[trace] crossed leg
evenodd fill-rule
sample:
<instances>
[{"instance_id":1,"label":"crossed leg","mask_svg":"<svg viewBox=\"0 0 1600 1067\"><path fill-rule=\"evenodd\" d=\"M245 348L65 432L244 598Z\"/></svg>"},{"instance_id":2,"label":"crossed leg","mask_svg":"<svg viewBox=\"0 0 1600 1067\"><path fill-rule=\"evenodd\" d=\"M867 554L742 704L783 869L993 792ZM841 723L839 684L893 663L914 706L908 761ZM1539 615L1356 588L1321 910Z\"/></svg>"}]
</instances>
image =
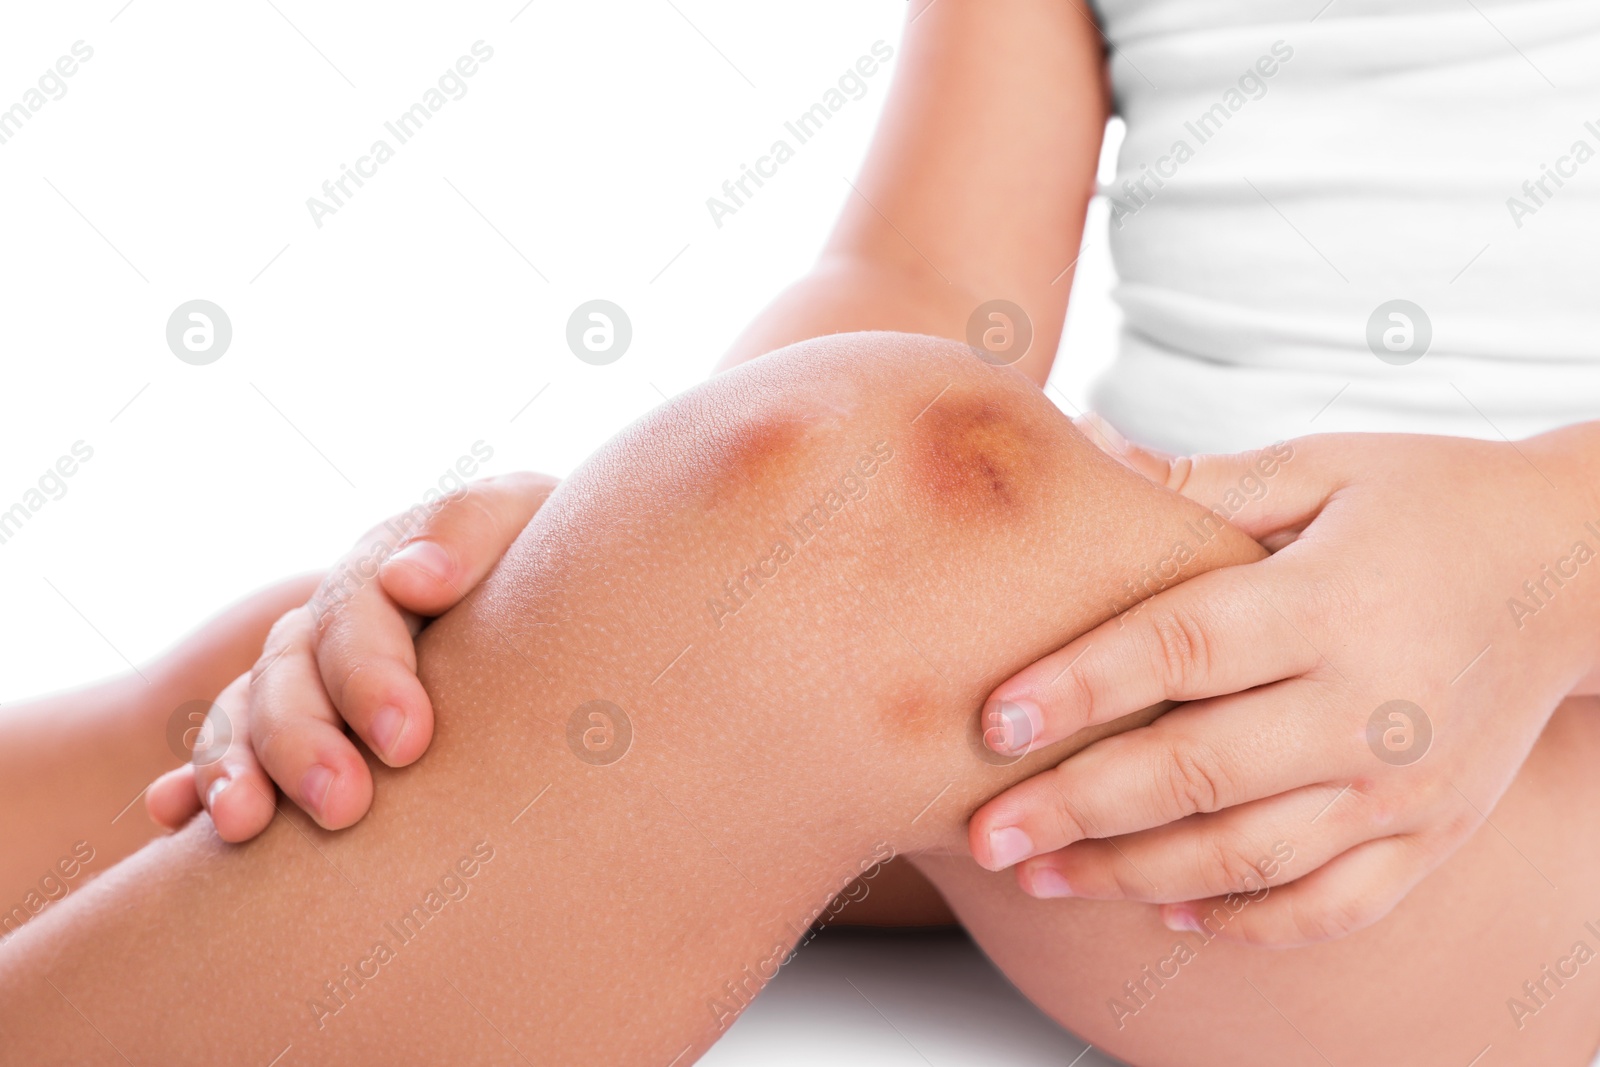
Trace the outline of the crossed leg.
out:
<instances>
[{"instance_id":1,"label":"crossed leg","mask_svg":"<svg viewBox=\"0 0 1600 1067\"><path fill-rule=\"evenodd\" d=\"M1172 983L1167 1001L1119 1031L1107 1026L1101 1001L1171 939L1146 906L1033 901L964 858L966 817L983 799L1093 739L1085 736L1013 763L984 756L975 710L992 684L1110 614L1121 585L1205 529L1187 574L1260 556L1254 544L1098 454L1024 379L975 361L962 346L896 335L851 335L793 347L724 374L654 413L597 453L549 501L486 586L424 635L420 670L438 711L437 739L425 760L398 774L374 764L378 799L357 828L327 835L290 811L250 846L221 846L204 820L132 857L0 945L0 1059L19 1063L324 1061L685 1064L710 1045L779 965L820 907L864 869L892 854L913 855L1000 964L1041 1006L1117 1051L1171 1064L1321 1062L1279 1015L1237 996L1241 978L1260 972L1303 1001L1319 976L1330 983L1329 1019L1361 1018L1357 980L1371 980L1445 1027L1482 1013L1449 1001L1454 973L1430 989L1396 987L1382 970L1393 944L1459 952L1447 924L1481 917L1450 906L1349 947L1266 955L1215 943L1199 962L1214 978ZM1357 1045L1363 1063L1392 1048L1399 1063L1446 1063L1393 1012L1379 1012ZM1543 1051L1575 1053L1593 995L1575 991L1538 1017ZM1466 859L1488 907L1520 885L1492 850ZM1569 895L1600 886L1591 861L1540 857ZM1491 953L1534 927L1528 915L1458 934Z\"/></svg>"}]
</instances>

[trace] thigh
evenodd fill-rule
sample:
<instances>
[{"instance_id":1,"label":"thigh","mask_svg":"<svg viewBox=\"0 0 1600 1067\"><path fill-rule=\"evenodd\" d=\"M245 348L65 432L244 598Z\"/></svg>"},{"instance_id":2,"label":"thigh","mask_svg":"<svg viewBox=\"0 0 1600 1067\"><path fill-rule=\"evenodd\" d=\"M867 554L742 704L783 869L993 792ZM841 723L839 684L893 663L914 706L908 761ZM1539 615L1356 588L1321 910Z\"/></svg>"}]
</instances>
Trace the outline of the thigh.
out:
<instances>
[{"instance_id":1,"label":"thigh","mask_svg":"<svg viewBox=\"0 0 1600 1067\"><path fill-rule=\"evenodd\" d=\"M985 950L1031 999L1082 1037L1140 1067L1280 1067L1391 1063L1416 1067L1525 1064L1531 1067L1586 1067L1600 1039L1600 857L1592 832L1600 802L1600 699L1570 699L1557 713L1510 790L1477 833L1382 922L1336 942L1290 950L1250 948L1199 934L1174 934L1160 925L1153 906L1128 903L1032 900L1006 875L989 875L963 860L927 855L917 859Z\"/></svg>"}]
</instances>

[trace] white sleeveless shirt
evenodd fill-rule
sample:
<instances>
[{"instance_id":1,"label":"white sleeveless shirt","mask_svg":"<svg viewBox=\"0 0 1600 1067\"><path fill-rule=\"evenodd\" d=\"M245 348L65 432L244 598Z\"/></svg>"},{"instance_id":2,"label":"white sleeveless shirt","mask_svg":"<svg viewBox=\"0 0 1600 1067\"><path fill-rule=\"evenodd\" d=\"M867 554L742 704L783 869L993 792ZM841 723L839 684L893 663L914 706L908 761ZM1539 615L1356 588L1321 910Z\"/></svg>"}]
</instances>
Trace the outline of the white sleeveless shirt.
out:
<instances>
[{"instance_id":1,"label":"white sleeveless shirt","mask_svg":"<svg viewBox=\"0 0 1600 1067\"><path fill-rule=\"evenodd\" d=\"M1118 111L1128 123L1111 197L1110 239L1125 322L1119 358L1094 389L1095 408L1135 440L1179 452L1237 450L1307 433L1358 430L1403 431L1512 439L1600 415L1600 2L1585 0L1099 0Z\"/></svg>"}]
</instances>

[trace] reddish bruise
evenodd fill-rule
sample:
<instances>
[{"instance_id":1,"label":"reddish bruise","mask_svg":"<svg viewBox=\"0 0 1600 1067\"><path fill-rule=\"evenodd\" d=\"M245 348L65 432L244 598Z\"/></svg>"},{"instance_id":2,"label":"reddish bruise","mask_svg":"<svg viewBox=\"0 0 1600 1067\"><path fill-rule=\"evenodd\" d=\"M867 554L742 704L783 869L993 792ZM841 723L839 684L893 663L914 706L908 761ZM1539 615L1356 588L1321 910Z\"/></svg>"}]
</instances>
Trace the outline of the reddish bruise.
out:
<instances>
[{"instance_id":1,"label":"reddish bruise","mask_svg":"<svg viewBox=\"0 0 1600 1067\"><path fill-rule=\"evenodd\" d=\"M1019 416L1016 406L1003 398L951 391L935 402L915 422L916 437L912 450L916 474L943 514L956 519L995 519L1023 513L1049 444L1042 437L1039 426L1029 425L1026 416Z\"/></svg>"},{"instance_id":2,"label":"reddish bruise","mask_svg":"<svg viewBox=\"0 0 1600 1067\"><path fill-rule=\"evenodd\" d=\"M790 484L781 475L792 472L804 458L804 446L816 423L800 414L785 412L778 414L760 414L717 426L704 452L713 462L705 482L706 508L712 510L735 499L751 487Z\"/></svg>"},{"instance_id":3,"label":"reddish bruise","mask_svg":"<svg viewBox=\"0 0 1600 1067\"><path fill-rule=\"evenodd\" d=\"M950 697L943 690L942 682L929 668L927 678L904 683L884 698L881 717L893 733L893 743L899 744L903 740L924 740L941 732L950 730L952 723L948 708Z\"/></svg>"}]
</instances>

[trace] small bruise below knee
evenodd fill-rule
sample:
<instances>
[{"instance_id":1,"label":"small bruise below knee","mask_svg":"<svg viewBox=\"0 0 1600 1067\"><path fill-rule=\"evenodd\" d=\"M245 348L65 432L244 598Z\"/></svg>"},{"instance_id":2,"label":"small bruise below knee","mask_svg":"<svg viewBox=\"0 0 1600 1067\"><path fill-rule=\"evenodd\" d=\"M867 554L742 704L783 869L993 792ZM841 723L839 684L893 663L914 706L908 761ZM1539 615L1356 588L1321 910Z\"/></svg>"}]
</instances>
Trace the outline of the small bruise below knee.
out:
<instances>
[{"instance_id":1,"label":"small bruise below knee","mask_svg":"<svg viewBox=\"0 0 1600 1067\"><path fill-rule=\"evenodd\" d=\"M878 702L881 718L890 728L891 743L895 745L924 742L948 728L951 718L948 696L942 694L936 684L936 679L915 676L886 691Z\"/></svg>"}]
</instances>

